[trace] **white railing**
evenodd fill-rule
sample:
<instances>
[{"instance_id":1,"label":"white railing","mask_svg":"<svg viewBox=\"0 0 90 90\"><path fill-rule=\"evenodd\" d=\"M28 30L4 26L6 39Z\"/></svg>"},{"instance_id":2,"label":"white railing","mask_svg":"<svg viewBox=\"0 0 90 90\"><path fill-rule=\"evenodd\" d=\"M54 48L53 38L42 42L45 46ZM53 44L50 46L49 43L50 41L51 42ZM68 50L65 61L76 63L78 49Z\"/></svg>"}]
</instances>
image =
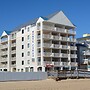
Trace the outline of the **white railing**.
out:
<instances>
[{"instance_id":1,"label":"white railing","mask_svg":"<svg viewBox=\"0 0 90 90\"><path fill-rule=\"evenodd\" d=\"M9 53L7 51L3 51L2 50L1 55L7 55Z\"/></svg>"},{"instance_id":2,"label":"white railing","mask_svg":"<svg viewBox=\"0 0 90 90\"><path fill-rule=\"evenodd\" d=\"M61 40L64 41L68 41L70 39L66 37L61 37Z\"/></svg>"},{"instance_id":3,"label":"white railing","mask_svg":"<svg viewBox=\"0 0 90 90\"><path fill-rule=\"evenodd\" d=\"M14 54L16 53L16 50L12 50L11 53Z\"/></svg>"},{"instance_id":4,"label":"white railing","mask_svg":"<svg viewBox=\"0 0 90 90\"><path fill-rule=\"evenodd\" d=\"M37 44L37 47L40 47L41 44Z\"/></svg>"},{"instance_id":5,"label":"white railing","mask_svg":"<svg viewBox=\"0 0 90 90\"><path fill-rule=\"evenodd\" d=\"M73 58L77 58L77 54L71 54L70 57Z\"/></svg>"},{"instance_id":6,"label":"white railing","mask_svg":"<svg viewBox=\"0 0 90 90\"><path fill-rule=\"evenodd\" d=\"M77 50L77 47L75 46L70 46L70 49L73 50Z\"/></svg>"},{"instance_id":7,"label":"white railing","mask_svg":"<svg viewBox=\"0 0 90 90\"><path fill-rule=\"evenodd\" d=\"M16 57L12 57L11 60L12 61L16 61Z\"/></svg>"},{"instance_id":8,"label":"white railing","mask_svg":"<svg viewBox=\"0 0 90 90\"><path fill-rule=\"evenodd\" d=\"M51 56L53 54L50 52L44 52L43 55L46 56Z\"/></svg>"},{"instance_id":9,"label":"white railing","mask_svg":"<svg viewBox=\"0 0 90 90\"><path fill-rule=\"evenodd\" d=\"M55 31L63 33L67 33L67 30L62 28L59 28L55 27L55 29L54 27Z\"/></svg>"},{"instance_id":10,"label":"white railing","mask_svg":"<svg viewBox=\"0 0 90 90\"><path fill-rule=\"evenodd\" d=\"M41 62L37 62L37 65L41 65Z\"/></svg>"},{"instance_id":11,"label":"white railing","mask_svg":"<svg viewBox=\"0 0 90 90\"><path fill-rule=\"evenodd\" d=\"M65 45L61 45L62 49L69 49L69 46Z\"/></svg>"},{"instance_id":12,"label":"white railing","mask_svg":"<svg viewBox=\"0 0 90 90\"><path fill-rule=\"evenodd\" d=\"M43 38L45 38L50 39L51 37L51 35L45 34L43 34Z\"/></svg>"},{"instance_id":13,"label":"white railing","mask_svg":"<svg viewBox=\"0 0 90 90\"><path fill-rule=\"evenodd\" d=\"M53 31L54 29L54 27L53 26L43 25L43 30L49 30Z\"/></svg>"},{"instance_id":14,"label":"white railing","mask_svg":"<svg viewBox=\"0 0 90 90\"><path fill-rule=\"evenodd\" d=\"M11 46L11 47L15 47L16 45L16 43L12 43Z\"/></svg>"},{"instance_id":15,"label":"white railing","mask_svg":"<svg viewBox=\"0 0 90 90\"><path fill-rule=\"evenodd\" d=\"M66 58L70 55L68 54L61 53L60 56L60 57L65 58L66 56Z\"/></svg>"},{"instance_id":16,"label":"white railing","mask_svg":"<svg viewBox=\"0 0 90 90\"><path fill-rule=\"evenodd\" d=\"M69 41L72 42L76 42L76 39L74 38L69 38Z\"/></svg>"},{"instance_id":17,"label":"white railing","mask_svg":"<svg viewBox=\"0 0 90 90\"><path fill-rule=\"evenodd\" d=\"M0 62L4 62L7 61L8 58L2 58L1 57Z\"/></svg>"},{"instance_id":18,"label":"white railing","mask_svg":"<svg viewBox=\"0 0 90 90\"><path fill-rule=\"evenodd\" d=\"M39 39L41 36L42 35L37 35L37 39Z\"/></svg>"},{"instance_id":19,"label":"white railing","mask_svg":"<svg viewBox=\"0 0 90 90\"><path fill-rule=\"evenodd\" d=\"M60 62L54 62L55 67L56 66L60 66Z\"/></svg>"},{"instance_id":20,"label":"white railing","mask_svg":"<svg viewBox=\"0 0 90 90\"><path fill-rule=\"evenodd\" d=\"M77 66L77 62L71 62L71 64L69 65L73 66Z\"/></svg>"},{"instance_id":21,"label":"white railing","mask_svg":"<svg viewBox=\"0 0 90 90\"><path fill-rule=\"evenodd\" d=\"M59 48L61 46L57 44L54 44L55 49L56 48Z\"/></svg>"},{"instance_id":22,"label":"white railing","mask_svg":"<svg viewBox=\"0 0 90 90\"><path fill-rule=\"evenodd\" d=\"M69 66L69 62L60 62L60 66Z\"/></svg>"},{"instance_id":23,"label":"white railing","mask_svg":"<svg viewBox=\"0 0 90 90\"><path fill-rule=\"evenodd\" d=\"M53 34L54 40L59 40L59 36L54 36Z\"/></svg>"},{"instance_id":24,"label":"white railing","mask_svg":"<svg viewBox=\"0 0 90 90\"><path fill-rule=\"evenodd\" d=\"M49 43L43 43L43 46L46 47L50 47L52 45Z\"/></svg>"},{"instance_id":25,"label":"white railing","mask_svg":"<svg viewBox=\"0 0 90 90\"><path fill-rule=\"evenodd\" d=\"M68 30L68 33L71 34L76 34L76 31L72 30Z\"/></svg>"},{"instance_id":26,"label":"white railing","mask_svg":"<svg viewBox=\"0 0 90 90\"><path fill-rule=\"evenodd\" d=\"M7 48L8 47L7 43L6 45L1 45L0 48L2 49L3 48Z\"/></svg>"},{"instance_id":27,"label":"white railing","mask_svg":"<svg viewBox=\"0 0 90 90\"><path fill-rule=\"evenodd\" d=\"M44 61L44 65L53 65L53 62L49 61Z\"/></svg>"}]
</instances>

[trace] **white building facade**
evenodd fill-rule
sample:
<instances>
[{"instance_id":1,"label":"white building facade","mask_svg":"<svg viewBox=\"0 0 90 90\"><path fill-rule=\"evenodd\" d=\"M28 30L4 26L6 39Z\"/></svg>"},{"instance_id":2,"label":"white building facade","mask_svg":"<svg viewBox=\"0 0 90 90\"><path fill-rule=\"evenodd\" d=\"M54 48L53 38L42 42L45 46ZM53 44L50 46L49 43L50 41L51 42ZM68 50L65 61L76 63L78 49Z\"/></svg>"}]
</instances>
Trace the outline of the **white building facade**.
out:
<instances>
[{"instance_id":1,"label":"white building facade","mask_svg":"<svg viewBox=\"0 0 90 90\"><path fill-rule=\"evenodd\" d=\"M64 14L61 10L60 12L55 13L46 17L40 17L22 26L11 32L4 31L2 35L1 34L0 45L0 71L20 72L34 72L43 71L41 72L56 70L62 70L66 69L70 70L73 69L77 69L77 65L76 58L77 58L76 51L77 49L75 45L76 41L75 37L76 33L75 31L75 27L70 21Z\"/></svg>"}]
</instances>

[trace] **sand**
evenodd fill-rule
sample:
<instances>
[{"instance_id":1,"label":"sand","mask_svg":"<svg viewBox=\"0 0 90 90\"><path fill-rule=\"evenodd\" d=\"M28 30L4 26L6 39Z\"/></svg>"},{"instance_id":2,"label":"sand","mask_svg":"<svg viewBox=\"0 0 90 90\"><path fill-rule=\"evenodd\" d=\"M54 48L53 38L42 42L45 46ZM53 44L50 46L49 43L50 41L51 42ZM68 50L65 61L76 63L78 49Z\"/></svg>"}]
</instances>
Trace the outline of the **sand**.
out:
<instances>
[{"instance_id":1,"label":"sand","mask_svg":"<svg viewBox=\"0 0 90 90\"><path fill-rule=\"evenodd\" d=\"M34 81L21 81L7 82L0 82L0 90L90 90L90 79L78 79L72 80L70 79L59 81L58 82L52 79L46 79L48 80Z\"/></svg>"}]
</instances>

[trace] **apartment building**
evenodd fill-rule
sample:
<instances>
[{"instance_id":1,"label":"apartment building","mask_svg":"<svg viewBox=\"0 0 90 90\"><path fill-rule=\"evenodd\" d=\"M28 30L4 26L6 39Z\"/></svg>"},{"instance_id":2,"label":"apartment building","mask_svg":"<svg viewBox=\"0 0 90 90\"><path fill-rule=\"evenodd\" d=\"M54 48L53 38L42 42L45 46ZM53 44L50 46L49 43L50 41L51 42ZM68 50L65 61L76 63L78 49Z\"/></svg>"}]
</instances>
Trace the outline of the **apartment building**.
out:
<instances>
[{"instance_id":1,"label":"apartment building","mask_svg":"<svg viewBox=\"0 0 90 90\"><path fill-rule=\"evenodd\" d=\"M65 15L62 11L60 11L53 14L49 15L45 17L40 17L33 20L27 23L22 25L11 32L4 31L1 36L0 41L0 71L20 72L35 72L42 71L42 72L54 70L62 70L66 69L70 70L73 69L77 69L77 65L76 58L77 58L76 51L77 49L75 45L76 41L75 35L76 35L75 27L71 22Z\"/></svg>"},{"instance_id":2,"label":"apartment building","mask_svg":"<svg viewBox=\"0 0 90 90\"><path fill-rule=\"evenodd\" d=\"M83 37L77 39L77 44L79 44L80 46L79 49L77 49L77 52L80 52L78 53L78 58L77 57L78 61L82 61L80 62L81 68L80 69L84 68L85 69L87 70L90 71L90 34L84 34ZM81 49L80 48L82 46L83 46ZM79 57L81 57L80 59ZM81 44L81 45L80 44Z\"/></svg>"}]
</instances>

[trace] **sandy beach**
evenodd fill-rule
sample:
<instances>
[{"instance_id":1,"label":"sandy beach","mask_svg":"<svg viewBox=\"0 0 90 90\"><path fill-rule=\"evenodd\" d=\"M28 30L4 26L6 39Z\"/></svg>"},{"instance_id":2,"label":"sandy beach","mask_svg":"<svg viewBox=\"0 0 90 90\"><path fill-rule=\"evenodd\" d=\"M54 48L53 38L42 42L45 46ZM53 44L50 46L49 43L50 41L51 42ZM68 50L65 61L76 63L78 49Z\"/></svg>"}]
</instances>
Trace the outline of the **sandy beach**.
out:
<instances>
[{"instance_id":1,"label":"sandy beach","mask_svg":"<svg viewBox=\"0 0 90 90\"><path fill-rule=\"evenodd\" d=\"M59 81L58 82L52 79L46 79L48 80L34 81L22 81L8 82L0 82L0 90L90 90L90 80L88 79L80 79L72 80L70 79Z\"/></svg>"}]
</instances>

